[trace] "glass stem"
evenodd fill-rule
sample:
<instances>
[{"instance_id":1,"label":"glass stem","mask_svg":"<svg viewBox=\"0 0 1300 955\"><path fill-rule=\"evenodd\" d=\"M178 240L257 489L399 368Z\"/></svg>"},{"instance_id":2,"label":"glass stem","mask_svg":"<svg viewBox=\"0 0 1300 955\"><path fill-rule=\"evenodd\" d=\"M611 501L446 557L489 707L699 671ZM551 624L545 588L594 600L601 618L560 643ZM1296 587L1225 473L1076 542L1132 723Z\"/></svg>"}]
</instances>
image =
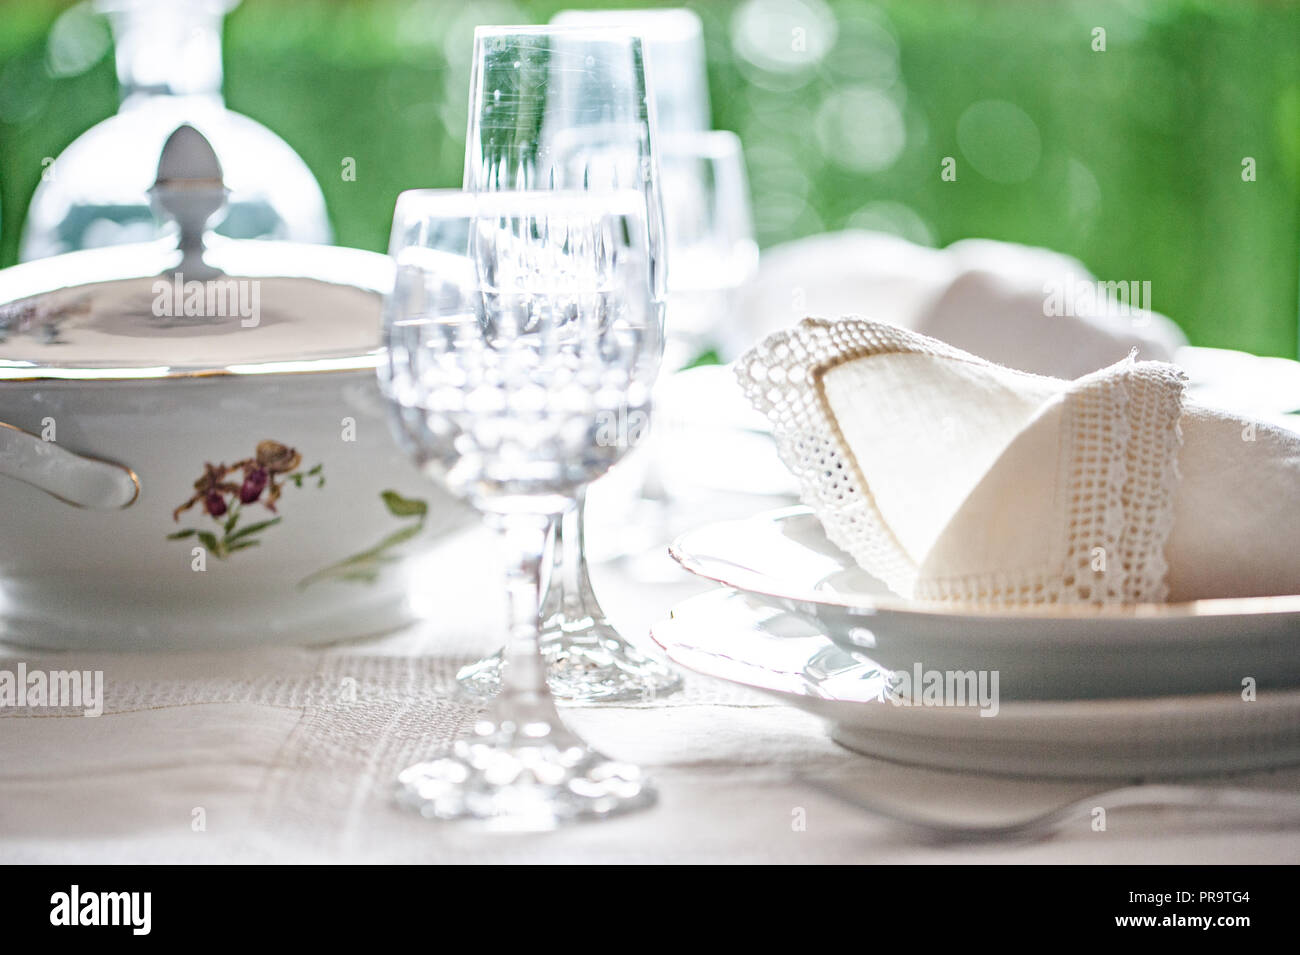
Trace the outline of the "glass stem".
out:
<instances>
[{"instance_id":1,"label":"glass stem","mask_svg":"<svg viewBox=\"0 0 1300 955\"><path fill-rule=\"evenodd\" d=\"M575 506L555 519L551 572L542 605L541 623L547 631L584 628L594 623L604 623L604 616L596 600L585 555L585 519L586 487L576 494Z\"/></svg>"},{"instance_id":2,"label":"glass stem","mask_svg":"<svg viewBox=\"0 0 1300 955\"><path fill-rule=\"evenodd\" d=\"M497 703L524 707L549 704L546 667L540 651L538 622L541 592L541 571L551 519L548 514L501 514L494 522L501 539L506 558L506 586L509 629L502 675L502 691Z\"/></svg>"},{"instance_id":3,"label":"glass stem","mask_svg":"<svg viewBox=\"0 0 1300 955\"><path fill-rule=\"evenodd\" d=\"M592 624L601 625L607 623L605 615L597 600L591 580L588 560L586 554L586 488L583 487L577 497L572 537L573 547L573 561L576 565L574 576L576 599L582 619L591 621Z\"/></svg>"}]
</instances>

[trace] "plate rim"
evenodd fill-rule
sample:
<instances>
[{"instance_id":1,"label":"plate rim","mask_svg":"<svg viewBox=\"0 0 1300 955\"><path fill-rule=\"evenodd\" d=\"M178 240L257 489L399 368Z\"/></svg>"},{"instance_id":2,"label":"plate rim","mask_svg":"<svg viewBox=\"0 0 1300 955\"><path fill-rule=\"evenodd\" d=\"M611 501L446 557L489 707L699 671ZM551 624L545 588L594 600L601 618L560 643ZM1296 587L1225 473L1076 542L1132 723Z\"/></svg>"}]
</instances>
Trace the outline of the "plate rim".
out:
<instances>
[{"instance_id":1,"label":"plate rim","mask_svg":"<svg viewBox=\"0 0 1300 955\"><path fill-rule=\"evenodd\" d=\"M1029 699L1000 701L999 711L1010 709L1016 719L1060 721L1087 719L1165 718L1184 714L1190 709L1203 711L1240 703L1240 694L1225 691L1216 693L1177 693L1154 696L1103 697L1080 699ZM661 637L662 627L686 626L677 621L680 609L699 614L703 609L691 605L708 603L723 606L744 595L736 592L712 591L688 597L650 627L651 641L678 665L702 676L782 698L790 705L797 699L849 707L884 706L884 700L850 700L798 692L777 686L763 686L700 670L682 661L674 653L674 647L686 648L685 644L668 645ZM917 722L979 719L978 709L970 707L903 707L918 712ZM1264 702L1276 713L1289 706L1300 710L1300 687L1283 687L1263 692L1251 706ZM787 676L796 674L767 670L757 664L737 660L747 668ZM832 638L823 634L828 644L837 644ZM702 648L689 648L705 654Z\"/></svg>"},{"instance_id":2,"label":"plate rim","mask_svg":"<svg viewBox=\"0 0 1300 955\"><path fill-rule=\"evenodd\" d=\"M813 509L805 504L764 511L748 517L708 523L679 534L668 547L670 557L687 572L730 588L768 598L839 609L861 617L897 615L943 619L976 618L991 620L1118 620L1210 618L1300 614L1300 594L1267 596L1212 598L1170 603L1144 603L1100 606L1077 604L1032 605L1021 608L987 608L967 603L922 603L894 595L880 596L865 594L849 599L794 587L772 587L780 581L734 564L735 574L723 574L709 568L701 558L691 553L686 543L693 537L728 525L763 524L773 527L796 517L817 517Z\"/></svg>"}]
</instances>

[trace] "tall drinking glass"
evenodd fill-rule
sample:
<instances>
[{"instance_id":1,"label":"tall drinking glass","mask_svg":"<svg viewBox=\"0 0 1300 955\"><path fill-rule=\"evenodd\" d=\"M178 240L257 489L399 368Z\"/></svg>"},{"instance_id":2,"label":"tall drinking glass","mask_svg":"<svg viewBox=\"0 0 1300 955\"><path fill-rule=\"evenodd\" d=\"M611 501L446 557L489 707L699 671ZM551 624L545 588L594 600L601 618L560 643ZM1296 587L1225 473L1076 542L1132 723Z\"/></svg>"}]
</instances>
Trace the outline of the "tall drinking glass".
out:
<instances>
[{"instance_id":1,"label":"tall drinking glass","mask_svg":"<svg viewBox=\"0 0 1300 955\"><path fill-rule=\"evenodd\" d=\"M475 37L464 184L467 191L486 192L520 190L580 190L596 197L629 188L642 197L649 246L648 293L656 310L662 312L666 293L666 244L653 132L654 120L640 38L622 30L544 27L478 27ZM583 702L641 699L671 693L681 685L681 677L669 667L640 651L613 628L596 600L584 556L584 488L578 490L574 507L552 524L552 570L543 606L543 644L552 690L564 699ZM491 695L498 685L503 653L465 668L457 677L462 688L475 695ZM647 433L638 417L605 423L617 442L629 446Z\"/></svg>"},{"instance_id":2,"label":"tall drinking glass","mask_svg":"<svg viewBox=\"0 0 1300 955\"><path fill-rule=\"evenodd\" d=\"M748 183L740 139L730 131L711 131L700 133L678 133L661 137L660 161L666 212L666 236L674 265L668 285L666 370L675 371L708 349L716 349L727 361L749 344L748 337L727 320L735 315L738 293L757 271L759 253L753 226Z\"/></svg>"},{"instance_id":3,"label":"tall drinking glass","mask_svg":"<svg viewBox=\"0 0 1300 955\"><path fill-rule=\"evenodd\" d=\"M385 355L378 375L401 437L427 475L473 505L499 534L508 557L506 593L510 627L500 672L502 688L471 734L400 773L399 800L430 818L476 818L500 828L538 829L642 807L653 802L653 791L634 766L604 758L562 725L548 689L538 630L541 573L548 530L585 484L603 474L627 449L600 436L611 415L646 414L662 351L662 313L651 296L649 239L643 195L633 191L595 195L560 191L484 193L427 190L404 193L397 203L390 250L397 267L396 284L384 307Z\"/></svg>"},{"instance_id":4,"label":"tall drinking glass","mask_svg":"<svg viewBox=\"0 0 1300 955\"><path fill-rule=\"evenodd\" d=\"M736 322L740 291L757 271L759 252L754 236L748 186L740 140L730 131L664 133L659 138L659 157L665 209L665 235L673 264L668 283L664 369L657 386L656 405L679 408L683 380L674 373L714 354L723 362L733 359L750 343L742 322ZM629 468L639 466L640 486L633 501L623 498L623 532L603 556L620 559L623 572L634 581L655 582L677 579L681 571L667 555L668 543L700 517L678 493L686 488L673 482L672 454L679 454L690 429L699 426L699 415L657 415L654 433Z\"/></svg>"},{"instance_id":5,"label":"tall drinking glass","mask_svg":"<svg viewBox=\"0 0 1300 955\"><path fill-rule=\"evenodd\" d=\"M551 18L550 23L556 27L618 29L640 37L652 80L650 92L656 117L656 132L664 136L704 132L712 128L703 27L700 17L692 9L679 8L634 9L562 10Z\"/></svg>"}]
</instances>

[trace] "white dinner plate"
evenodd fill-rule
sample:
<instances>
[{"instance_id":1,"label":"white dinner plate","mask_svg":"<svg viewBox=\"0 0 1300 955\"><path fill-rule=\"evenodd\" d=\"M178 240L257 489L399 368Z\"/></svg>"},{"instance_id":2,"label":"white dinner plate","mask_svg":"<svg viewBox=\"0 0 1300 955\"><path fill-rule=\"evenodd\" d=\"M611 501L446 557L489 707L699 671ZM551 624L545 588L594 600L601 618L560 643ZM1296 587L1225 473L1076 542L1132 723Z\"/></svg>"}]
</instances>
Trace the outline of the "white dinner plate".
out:
<instances>
[{"instance_id":1,"label":"white dinner plate","mask_svg":"<svg viewBox=\"0 0 1300 955\"><path fill-rule=\"evenodd\" d=\"M1042 700L1117 698L1195 693L1238 693L1251 685L1260 691L1300 686L1300 596L1257 597L1113 608L1033 608L1020 611L983 611L968 607L908 601L895 595L827 540L821 524L808 508L794 507L701 527L680 536L669 549L684 569L753 596L757 601L802 615L844 649L863 652L890 669L997 670L1003 699Z\"/></svg>"},{"instance_id":2,"label":"white dinner plate","mask_svg":"<svg viewBox=\"0 0 1300 955\"><path fill-rule=\"evenodd\" d=\"M674 662L698 673L757 689L825 719L836 742L863 754L942 769L1057 778L1150 778L1251 770L1300 763L1300 690L1263 691L1251 702L1236 693L1098 700L1000 702L994 715L982 716L992 707L899 705L885 695L886 671L857 652L851 655L823 636L803 617L734 591L716 591L687 600L651 630L654 639Z\"/></svg>"}]
</instances>

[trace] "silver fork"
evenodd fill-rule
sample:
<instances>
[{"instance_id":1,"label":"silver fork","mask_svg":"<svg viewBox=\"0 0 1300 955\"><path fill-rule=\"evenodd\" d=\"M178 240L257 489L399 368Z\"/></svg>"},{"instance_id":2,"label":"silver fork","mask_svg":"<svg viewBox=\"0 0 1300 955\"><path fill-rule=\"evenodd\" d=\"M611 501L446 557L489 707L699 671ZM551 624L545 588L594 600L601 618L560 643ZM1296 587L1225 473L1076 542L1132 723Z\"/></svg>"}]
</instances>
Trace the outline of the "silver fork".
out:
<instances>
[{"instance_id":1,"label":"silver fork","mask_svg":"<svg viewBox=\"0 0 1300 955\"><path fill-rule=\"evenodd\" d=\"M996 841L1031 841L1050 837L1072 821L1091 816L1098 807L1110 811L1127 808L1181 808L1198 812L1231 812L1249 816L1256 826L1275 827L1289 823L1300 824L1300 793L1275 790L1253 790L1182 784L1146 784L1107 789L1010 823L957 823L919 815L860 795L842 784L822 779L801 776L802 781L818 791L900 826L927 841L945 843Z\"/></svg>"}]
</instances>

